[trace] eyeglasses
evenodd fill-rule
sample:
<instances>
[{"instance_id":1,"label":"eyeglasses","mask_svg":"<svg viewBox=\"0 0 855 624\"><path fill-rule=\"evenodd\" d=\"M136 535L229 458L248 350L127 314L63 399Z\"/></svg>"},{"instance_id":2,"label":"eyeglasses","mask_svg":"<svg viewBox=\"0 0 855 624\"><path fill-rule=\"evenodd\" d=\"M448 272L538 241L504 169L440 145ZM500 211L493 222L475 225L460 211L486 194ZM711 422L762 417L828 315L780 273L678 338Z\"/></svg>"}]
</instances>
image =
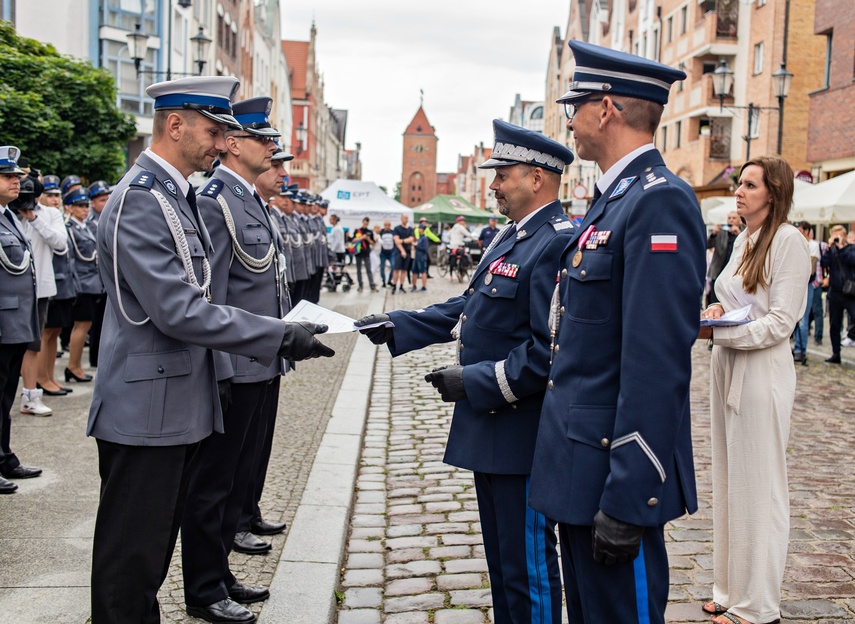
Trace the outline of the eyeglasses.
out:
<instances>
[{"instance_id":1,"label":"eyeglasses","mask_svg":"<svg viewBox=\"0 0 855 624\"><path fill-rule=\"evenodd\" d=\"M263 145L268 145L274 139L269 136L249 134L245 135L230 135L236 138L249 138L257 140Z\"/></svg>"},{"instance_id":2,"label":"eyeglasses","mask_svg":"<svg viewBox=\"0 0 855 624\"><path fill-rule=\"evenodd\" d=\"M578 113L579 108L586 103L599 102L604 100L604 98L592 98L580 100L573 102L564 102L564 110L566 118L571 122ZM623 111L623 107L612 99L613 106L619 111Z\"/></svg>"}]
</instances>

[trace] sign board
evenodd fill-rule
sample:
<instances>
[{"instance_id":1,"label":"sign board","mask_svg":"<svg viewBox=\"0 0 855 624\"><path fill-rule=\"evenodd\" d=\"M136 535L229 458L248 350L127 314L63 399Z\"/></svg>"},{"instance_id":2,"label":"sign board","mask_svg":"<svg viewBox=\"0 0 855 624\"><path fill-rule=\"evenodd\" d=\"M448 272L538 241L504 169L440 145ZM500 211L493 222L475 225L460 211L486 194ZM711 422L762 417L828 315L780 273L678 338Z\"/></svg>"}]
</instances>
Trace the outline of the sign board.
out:
<instances>
[{"instance_id":1,"label":"sign board","mask_svg":"<svg viewBox=\"0 0 855 624\"><path fill-rule=\"evenodd\" d=\"M582 183L576 185L573 189L573 195L574 199L578 200L582 200L587 198L588 194L587 189Z\"/></svg>"},{"instance_id":2,"label":"sign board","mask_svg":"<svg viewBox=\"0 0 855 624\"><path fill-rule=\"evenodd\" d=\"M587 211L588 204L587 200L583 199L574 199L571 203L571 215L584 215Z\"/></svg>"}]
</instances>

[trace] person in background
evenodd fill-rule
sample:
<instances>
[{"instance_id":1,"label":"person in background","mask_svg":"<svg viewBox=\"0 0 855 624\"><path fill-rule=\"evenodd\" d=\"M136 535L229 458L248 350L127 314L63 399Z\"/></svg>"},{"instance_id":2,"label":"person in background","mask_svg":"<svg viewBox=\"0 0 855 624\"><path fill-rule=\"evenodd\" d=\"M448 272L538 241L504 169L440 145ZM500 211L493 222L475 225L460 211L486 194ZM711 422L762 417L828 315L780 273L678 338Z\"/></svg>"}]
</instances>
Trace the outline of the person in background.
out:
<instances>
[{"instance_id":1,"label":"person in background","mask_svg":"<svg viewBox=\"0 0 855 624\"><path fill-rule=\"evenodd\" d=\"M710 289L707 301L707 306L717 301L715 293L715 281L722 270L729 260L732 252L734 241L741 231L742 223L736 211L731 211L727 216L727 223L726 227L716 224L707 241L707 249L712 251L712 255L707 272L707 276L710 281Z\"/></svg>"},{"instance_id":2,"label":"person in background","mask_svg":"<svg viewBox=\"0 0 855 624\"><path fill-rule=\"evenodd\" d=\"M393 276L392 293L394 294L396 290L402 293L405 292L405 283L412 264L411 253L413 244L415 240L413 228L408 226L409 216L402 213L400 225L396 226L393 231L393 240L396 248L396 252L394 256L393 266L394 272Z\"/></svg>"},{"instance_id":3,"label":"person in background","mask_svg":"<svg viewBox=\"0 0 855 624\"><path fill-rule=\"evenodd\" d=\"M426 225L422 223L415 229L418 234L415 246L415 255L412 270L412 287L411 289L414 293L418 288L417 281L421 276L421 290L426 292L427 274L427 267L428 253L430 240L425 233Z\"/></svg>"},{"instance_id":4,"label":"person in background","mask_svg":"<svg viewBox=\"0 0 855 624\"><path fill-rule=\"evenodd\" d=\"M499 230L497 226L498 222L498 217L492 214L488 220L488 226L482 229L479 235L478 243L482 250L482 253L489 247Z\"/></svg>"},{"instance_id":5,"label":"person in background","mask_svg":"<svg viewBox=\"0 0 855 624\"><path fill-rule=\"evenodd\" d=\"M40 333L44 331L49 301L57 292L53 266L54 252L65 252L67 248L67 233L63 221L62 213L57 209L40 203L39 199L43 194L44 186L32 172L22 183L32 190L34 186L38 187L38 197L34 198L32 210L20 210L17 215L22 229L29 239L32 247L32 258L36 276ZM38 386L39 356L42 345L41 335L28 346L21 366L22 388L20 413L41 416L50 416L53 410L42 402L42 397L46 391Z\"/></svg>"},{"instance_id":6,"label":"person in background","mask_svg":"<svg viewBox=\"0 0 855 624\"><path fill-rule=\"evenodd\" d=\"M816 285L816 271L821 259L819 243L813 239L812 226L808 221L801 221L795 225L808 242L811 266L807 294L806 306L801 319L796 326L793 354L794 361L807 365L807 347L809 336L809 329L810 319Z\"/></svg>"},{"instance_id":7,"label":"person in background","mask_svg":"<svg viewBox=\"0 0 855 624\"><path fill-rule=\"evenodd\" d=\"M332 226L329 242L330 250L335 256L337 262L344 264L346 251L344 230L340 224L340 220L338 216L334 214L330 216L330 222Z\"/></svg>"},{"instance_id":8,"label":"person in background","mask_svg":"<svg viewBox=\"0 0 855 624\"><path fill-rule=\"evenodd\" d=\"M836 225L831 228L829 235L828 247L821 260L821 266L828 271L829 279L827 298L832 355L824 361L834 364L840 364L841 333L843 326L843 316L846 311L850 316L855 315L855 296L844 293L844 285L846 280L855 280L855 245L848 244L846 228L841 225ZM846 335L850 339L855 340L855 335Z\"/></svg>"},{"instance_id":9,"label":"person in background","mask_svg":"<svg viewBox=\"0 0 855 624\"><path fill-rule=\"evenodd\" d=\"M363 279L362 275L364 267L371 292L377 292L373 276L370 270L370 252L375 242L373 230L369 226L369 217L362 218L362 226L355 231L353 237L352 242L356 264L358 287L358 292L363 291Z\"/></svg>"},{"instance_id":10,"label":"person in background","mask_svg":"<svg viewBox=\"0 0 855 624\"><path fill-rule=\"evenodd\" d=\"M36 284L31 246L10 206L17 207L21 188L21 175L25 173L17 164L20 152L16 146L1 146L0 153L0 239L4 253L0 258L0 296L5 300L14 300L17 306L12 309L0 308L0 407L0 488L0 494L11 494L19 488L12 480L39 477L43 470L23 465L11 448L11 410L16 398L21 366L28 344L39 337L39 322L37 305Z\"/></svg>"},{"instance_id":11,"label":"person in background","mask_svg":"<svg viewBox=\"0 0 855 624\"><path fill-rule=\"evenodd\" d=\"M384 221L383 227L380 231L378 238L380 245L380 269L381 285L384 287L392 286L393 268L395 251L396 251L393 232L390 221ZM386 271L387 263L389 272L387 277Z\"/></svg>"},{"instance_id":12,"label":"person in background","mask_svg":"<svg viewBox=\"0 0 855 624\"><path fill-rule=\"evenodd\" d=\"M442 239L432 232L429 225L426 217L420 217L419 222L419 226L424 225L424 234L429 240L431 242L439 244ZM427 278L432 278L429 272L431 262L430 253L428 253L426 263L426 270L425 274ZM415 228L414 234L417 242L419 235L419 228Z\"/></svg>"},{"instance_id":13,"label":"person in background","mask_svg":"<svg viewBox=\"0 0 855 624\"><path fill-rule=\"evenodd\" d=\"M86 224L92 231L96 237L100 215L112 191L110 186L103 180L98 180L90 185L88 189L90 200L90 213L86 220ZM89 363L92 368L97 367L100 347L100 338L106 305L106 294L103 290L97 298L91 326L89 332Z\"/></svg>"},{"instance_id":14,"label":"person in background","mask_svg":"<svg viewBox=\"0 0 855 624\"><path fill-rule=\"evenodd\" d=\"M380 237L381 229L380 225L374 225L373 232L375 243L372 247L370 253L369 270L373 277L376 274L380 265L380 256L381 250Z\"/></svg>"}]
</instances>

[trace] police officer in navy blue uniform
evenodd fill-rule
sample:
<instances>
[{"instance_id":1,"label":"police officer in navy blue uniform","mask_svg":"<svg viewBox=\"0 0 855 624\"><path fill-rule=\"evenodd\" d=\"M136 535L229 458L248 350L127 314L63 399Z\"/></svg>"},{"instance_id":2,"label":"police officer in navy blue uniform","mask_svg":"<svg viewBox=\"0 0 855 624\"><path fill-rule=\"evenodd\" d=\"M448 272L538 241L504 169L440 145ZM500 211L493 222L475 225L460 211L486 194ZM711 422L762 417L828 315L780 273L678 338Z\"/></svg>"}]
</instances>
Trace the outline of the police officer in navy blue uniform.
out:
<instances>
[{"instance_id":1,"label":"police officer in navy blue uniform","mask_svg":"<svg viewBox=\"0 0 855 624\"><path fill-rule=\"evenodd\" d=\"M578 41L571 41L576 67L570 90L557 101L564 103L579 158L596 161L604 175L598 182L593 204L561 256L558 297L553 311L558 327L532 472L529 504L558 523L569 621L579 624L663 623L669 583L663 524L697 508L690 429L689 396L692 346L698 334L699 305L705 273L705 229L692 188L668 170L652 142L672 82L686 78L684 73L652 61Z\"/></svg>"},{"instance_id":2,"label":"police officer in navy blue uniform","mask_svg":"<svg viewBox=\"0 0 855 624\"><path fill-rule=\"evenodd\" d=\"M249 533L238 533L238 523L248 489L254 481L254 469L267 426L263 416L266 403L278 404L279 376L287 371L288 363L280 358L264 363L256 358L218 352L214 357L222 400L224 433L212 435L202 442L197 460L199 469L190 483L182 528L182 557L188 613L207 619L216 615L206 608L227 598L246 605L269 597L268 589L241 584L230 571L228 560L232 548L252 555L269 551L272 546ZM270 169L272 156L278 148L273 140L281 134L268 123L273 100L267 97L257 97L233 104L234 117L243 128L226 131L226 150L220 154L221 163L198 196L198 206L215 250L211 262L212 303L232 306L279 320L288 312L287 291L280 267L282 259L281 240L255 187L256 178ZM235 613L227 619L221 614L212 621L247 621ZM243 618L253 615L246 608Z\"/></svg>"},{"instance_id":3,"label":"police officer in navy blue uniform","mask_svg":"<svg viewBox=\"0 0 855 624\"><path fill-rule=\"evenodd\" d=\"M2 146L0 150L0 244L4 253L0 258L0 318L0 475L0 495L14 492L18 486L7 479L18 479L38 477L43 470L22 465L10 446L11 428L11 408L16 398L21 366L28 344L40 338L40 332L37 307L36 284L31 245L9 205L16 206L21 188L20 176L26 173L16 164L21 151L15 146Z\"/></svg>"},{"instance_id":4,"label":"police officer in navy blue uniform","mask_svg":"<svg viewBox=\"0 0 855 624\"><path fill-rule=\"evenodd\" d=\"M479 167L496 169L492 186L501 212L512 221L487 249L464 294L423 310L367 316L356 325L391 320L395 327L363 330L375 343L386 342L393 356L456 339L458 364L437 369L425 377L440 391L443 400L456 402L444 462L474 471L496 624L561 623L561 593L554 523L527 505L530 469L549 366L551 337L546 314L555 289L559 257L574 229L557 198L563 169L574 160L569 149L531 130L494 120L495 145L491 158Z\"/></svg>"}]
</instances>

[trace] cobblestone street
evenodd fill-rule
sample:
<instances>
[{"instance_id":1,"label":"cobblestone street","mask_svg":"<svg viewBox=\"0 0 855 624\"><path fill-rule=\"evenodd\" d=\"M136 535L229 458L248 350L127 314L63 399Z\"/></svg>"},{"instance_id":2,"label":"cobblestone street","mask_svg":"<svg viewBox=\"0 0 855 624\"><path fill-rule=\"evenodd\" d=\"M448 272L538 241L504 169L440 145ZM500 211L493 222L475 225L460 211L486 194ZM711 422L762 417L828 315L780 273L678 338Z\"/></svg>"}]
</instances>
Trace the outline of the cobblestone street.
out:
<instances>
[{"instance_id":1,"label":"cobblestone street","mask_svg":"<svg viewBox=\"0 0 855 624\"><path fill-rule=\"evenodd\" d=\"M357 480L350 533L342 570L338 624L472 624L492 621L489 584L479 526L472 473L441 463L452 410L422 378L432 368L453 361L452 345L439 345L392 360L385 348L379 348L363 452ZM855 579L853 503L855 496L852 441L855 437L855 397L852 392L855 371L832 366L814 356L808 366L797 366L798 384L789 453L792 528L789 559L785 575L782 623L855 622ZM692 400L695 452L700 508L693 516L683 518L667 526L672 586L667 621L674 624L709 621L700 605L711 598L712 569L711 458L709 443L709 350L699 342L693 352ZM430 292L387 295L386 310L420 307L459 293L461 286L436 279L429 281Z\"/></svg>"}]
</instances>

